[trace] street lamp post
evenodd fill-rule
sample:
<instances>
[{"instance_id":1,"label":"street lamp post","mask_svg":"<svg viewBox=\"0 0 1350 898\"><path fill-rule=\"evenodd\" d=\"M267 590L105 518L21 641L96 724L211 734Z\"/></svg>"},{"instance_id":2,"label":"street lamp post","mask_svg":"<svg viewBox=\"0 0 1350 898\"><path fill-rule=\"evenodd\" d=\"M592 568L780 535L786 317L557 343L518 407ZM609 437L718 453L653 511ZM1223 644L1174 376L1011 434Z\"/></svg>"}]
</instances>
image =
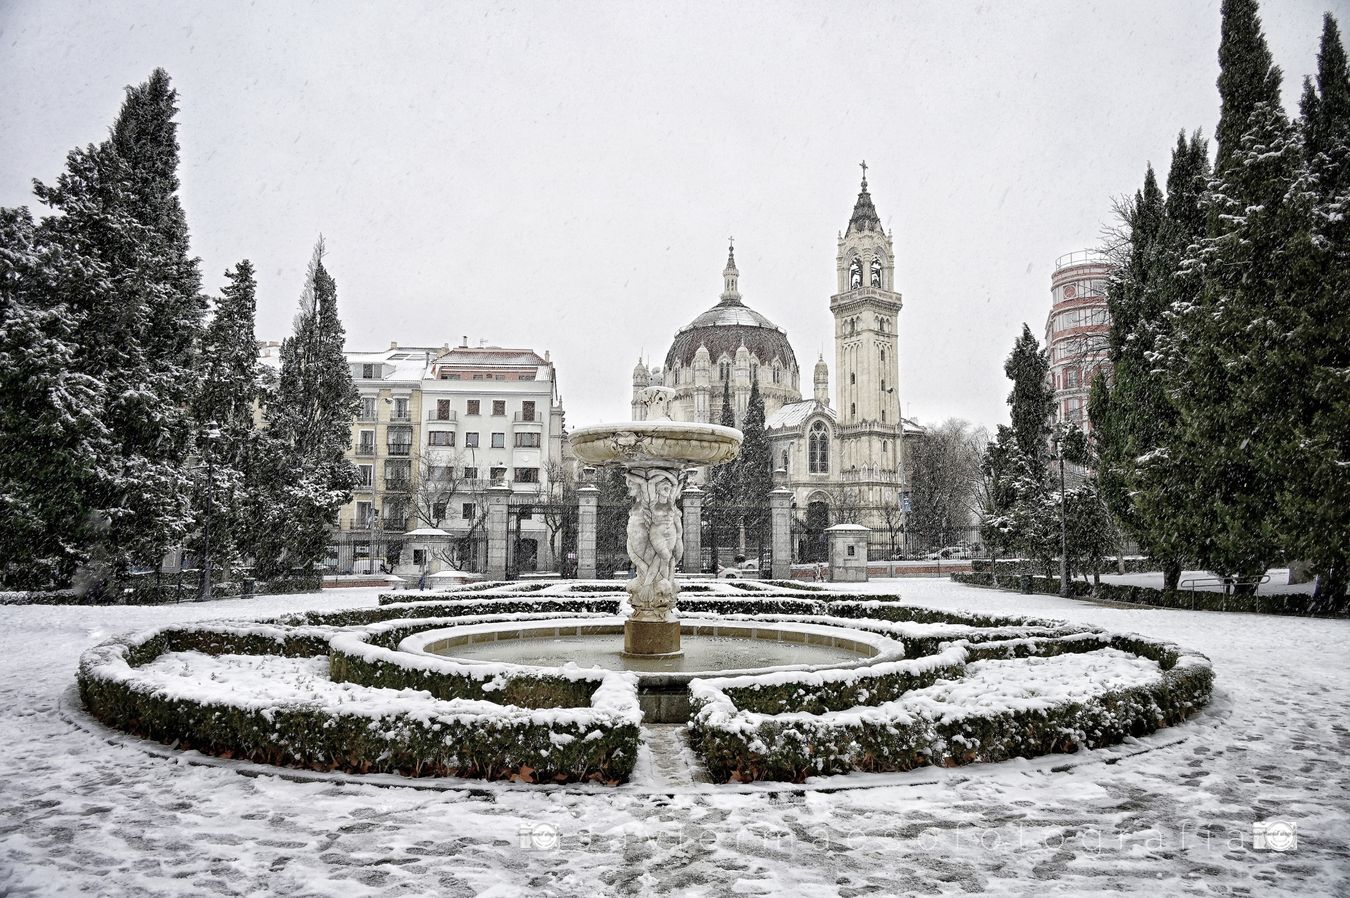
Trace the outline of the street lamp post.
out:
<instances>
[{"instance_id":1,"label":"street lamp post","mask_svg":"<svg viewBox=\"0 0 1350 898\"><path fill-rule=\"evenodd\" d=\"M380 543L379 539L380 531L380 511L376 508L372 510L370 522L371 525L373 549L371 561L372 565L371 574L377 573L373 567L380 555ZM383 569L383 565L381 562L380 566L382 574Z\"/></svg>"},{"instance_id":2,"label":"street lamp post","mask_svg":"<svg viewBox=\"0 0 1350 898\"><path fill-rule=\"evenodd\" d=\"M205 456L206 488L202 531L203 535L202 568L199 586L198 601L209 601L212 596L210 540L210 528L212 513L214 487L213 472L213 456L212 449L213 441L220 433L213 423L204 434L205 438L203 451Z\"/></svg>"},{"instance_id":3,"label":"street lamp post","mask_svg":"<svg viewBox=\"0 0 1350 898\"><path fill-rule=\"evenodd\" d=\"M1070 597L1068 570L1066 506L1065 470L1062 438L1062 434L1056 430L1052 438L1052 446L1058 461L1060 486L1060 502L1059 506L1060 516L1061 555L1060 564L1060 595L1066 598Z\"/></svg>"}]
</instances>

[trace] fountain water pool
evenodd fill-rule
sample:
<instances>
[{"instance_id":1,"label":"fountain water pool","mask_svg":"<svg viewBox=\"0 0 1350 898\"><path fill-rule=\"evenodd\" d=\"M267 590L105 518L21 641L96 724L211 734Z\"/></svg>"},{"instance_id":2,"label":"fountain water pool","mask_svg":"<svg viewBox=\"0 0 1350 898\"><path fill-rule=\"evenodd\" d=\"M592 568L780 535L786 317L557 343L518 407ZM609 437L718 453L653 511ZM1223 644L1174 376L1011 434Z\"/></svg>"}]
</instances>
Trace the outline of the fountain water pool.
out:
<instances>
[{"instance_id":1,"label":"fountain water pool","mask_svg":"<svg viewBox=\"0 0 1350 898\"><path fill-rule=\"evenodd\" d=\"M620 652L626 618L608 617L467 625L421 632L401 640L400 651L450 658L470 664L495 663L513 666L557 669L569 664L584 668L631 671L637 675L639 702L648 723L684 723L689 717L688 682L695 678L735 676L772 672L851 668L904 657L903 643L878 634L829 625L789 622L773 623L690 617L681 619L683 644L681 654L646 656Z\"/></svg>"}]
</instances>

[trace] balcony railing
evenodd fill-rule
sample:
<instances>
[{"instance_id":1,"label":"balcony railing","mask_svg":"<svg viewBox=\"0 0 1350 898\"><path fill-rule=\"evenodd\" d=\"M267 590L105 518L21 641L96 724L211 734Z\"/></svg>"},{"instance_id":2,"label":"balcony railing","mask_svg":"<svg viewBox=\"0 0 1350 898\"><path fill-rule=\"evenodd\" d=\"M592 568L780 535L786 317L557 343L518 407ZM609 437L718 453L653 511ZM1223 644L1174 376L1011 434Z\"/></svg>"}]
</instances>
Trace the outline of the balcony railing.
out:
<instances>
[{"instance_id":1,"label":"balcony railing","mask_svg":"<svg viewBox=\"0 0 1350 898\"><path fill-rule=\"evenodd\" d=\"M543 423L537 412L516 412L514 415L514 423Z\"/></svg>"},{"instance_id":2,"label":"balcony railing","mask_svg":"<svg viewBox=\"0 0 1350 898\"><path fill-rule=\"evenodd\" d=\"M1111 265L1110 260L1101 252L1093 250L1084 250L1065 254L1057 258L1055 262L1054 270L1058 271L1063 268L1074 265L1088 264Z\"/></svg>"},{"instance_id":3,"label":"balcony railing","mask_svg":"<svg viewBox=\"0 0 1350 898\"><path fill-rule=\"evenodd\" d=\"M384 490L390 492L407 492L410 487L410 479L405 477L398 478L386 478L384 482Z\"/></svg>"},{"instance_id":4,"label":"balcony railing","mask_svg":"<svg viewBox=\"0 0 1350 898\"><path fill-rule=\"evenodd\" d=\"M392 456L409 456L411 453L411 443L392 443L387 445L388 454Z\"/></svg>"},{"instance_id":5,"label":"balcony railing","mask_svg":"<svg viewBox=\"0 0 1350 898\"><path fill-rule=\"evenodd\" d=\"M435 422L453 422L457 421L457 412L452 410L444 413L439 413L435 408L428 412L427 420Z\"/></svg>"},{"instance_id":6,"label":"balcony railing","mask_svg":"<svg viewBox=\"0 0 1350 898\"><path fill-rule=\"evenodd\" d=\"M375 455L375 446L372 444L360 444L355 448L356 455L364 457L373 456Z\"/></svg>"},{"instance_id":7,"label":"balcony railing","mask_svg":"<svg viewBox=\"0 0 1350 898\"><path fill-rule=\"evenodd\" d=\"M401 411L396 410L391 412L390 419L391 422L411 422L411 416L407 410Z\"/></svg>"}]
</instances>

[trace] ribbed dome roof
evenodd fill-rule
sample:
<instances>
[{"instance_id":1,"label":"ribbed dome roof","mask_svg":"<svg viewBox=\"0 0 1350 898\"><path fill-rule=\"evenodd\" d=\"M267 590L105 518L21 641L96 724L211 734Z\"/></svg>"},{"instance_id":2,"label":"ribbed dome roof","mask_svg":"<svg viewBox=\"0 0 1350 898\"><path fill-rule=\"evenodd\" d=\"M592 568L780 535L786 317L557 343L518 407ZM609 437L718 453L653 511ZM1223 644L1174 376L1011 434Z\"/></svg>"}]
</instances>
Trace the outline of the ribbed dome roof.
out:
<instances>
[{"instance_id":1,"label":"ribbed dome roof","mask_svg":"<svg viewBox=\"0 0 1350 898\"><path fill-rule=\"evenodd\" d=\"M785 332L764 316L737 301L731 302L724 300L696 317L691 323L677 332L665 361L667 368L677 363L690 367L700 346L706 346L713 362L724 354L733 356L743 343L751 354L763 362L769 362L776 356L794 370L797 366L794 353Z\"/></svg>"}]
</instances>

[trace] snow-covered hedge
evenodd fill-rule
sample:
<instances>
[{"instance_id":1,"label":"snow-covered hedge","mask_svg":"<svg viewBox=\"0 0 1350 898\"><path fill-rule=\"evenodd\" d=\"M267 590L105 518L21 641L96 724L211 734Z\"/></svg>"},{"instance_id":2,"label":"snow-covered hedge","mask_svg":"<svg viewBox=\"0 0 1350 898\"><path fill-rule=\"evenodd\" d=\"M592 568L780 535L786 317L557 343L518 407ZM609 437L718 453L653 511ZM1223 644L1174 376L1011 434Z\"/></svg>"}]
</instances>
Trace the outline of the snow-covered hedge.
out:
<instances>
[{"instance_id":1,"label":"snow-covered hedge","mask_svg":"<svg viewBox=\"0 0 1350 898\"><path fill-rule=\"evenodd\" d=\"M427 692L368 690L361 701L314 699L278 703L244 693L213 691L205 697L189 683L168 685L143 671L144 666L169 653L220 655L266 654L293 657L315 657L328 653L330 632L323 628L249 624L205 624L194 627L171 627L107 641L85 652L76 677L85 707L104 723L142 736L216 755L311 769L524 780L528 782L624 781L636 762L640 715L631 674L590 675L582 706L541 708L470 699L439 700ZM490 693L491 677L483 677L481 692ZM403 701L379 700L381 695L397 696Z\"/></svg>"},{"instance_id":2,"label":"snow-covered hedge","mask_svg":"<svg viewBox=\"0 0 1350 898\"><path fill-rule=\"evenodd\" d=\"M1205 657L1139 637L1080 634L995 642L967 649L971 658L1045 655L1045 661L1064 651L1090 657L1095 650L1120 652L1156 663L1159 674L1148 681L1084 693L1081 684L1061 684L1060 693L1000 702L997 697L963 685L959 676L907 690L894 700L811 714L803 710L763 713L738 703L745 698L743 678L696 680L691 685L691 735L711 775L718 781L789 780L855 771L903 771L928 763L949 766L1105 746L1177 723L1206 705L1212 692L1212 670ZM966 688L965 704L939 701L924 693L958 692Z\"/></svg>"}]
</instances>

